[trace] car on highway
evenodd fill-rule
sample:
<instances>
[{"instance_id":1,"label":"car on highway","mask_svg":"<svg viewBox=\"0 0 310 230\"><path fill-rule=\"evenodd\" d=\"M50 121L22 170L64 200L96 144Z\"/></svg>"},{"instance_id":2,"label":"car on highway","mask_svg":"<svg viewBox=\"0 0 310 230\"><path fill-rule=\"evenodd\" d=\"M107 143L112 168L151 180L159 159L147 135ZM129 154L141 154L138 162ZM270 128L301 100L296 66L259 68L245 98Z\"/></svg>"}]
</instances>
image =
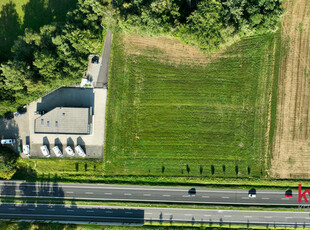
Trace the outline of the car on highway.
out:
<instances>
[{"instance_id":1,"label":"car on highway","mask_svg":"<svg viewBox=\"0 0 310 230\"><path fill-rule=\"evenodd\" d=\"M2 139L1 142L2 145L8 144L12 144L16 142L16 140L14 139Z\"/></svg>"},{"instance_id":2,"label":"car on highway","mask_svg":"<svg viewBox=\"0 0 310 230\"><path fill-rule=\"evenodd\" d=\"M191 196L195 196L196 194L196 189L195 188L191 188L190 190L189 188L188 195Z\"/></svg>"},{"instance_id":3,"label":"car on highway","mask_svg":"<svg viewBox=\"0 0 310 230\"><path fill-rule=\"evenodd\" d=\"M76 152L82 157L86 157L86 155L84 151L81 147L80 145L79 145L75 147Z\"/></svg>"},{"instance_id":4,"label":"car on highway","mask_svg":"<svg viewBox=\"0 0 310 230\"><path fill-rule=\"evenodd\" d=\"M71 147L69 146L68 145L65 149L66 153L71 156L74 156L75 154Z\"/></svg>"},{"instance_id":5,"label":"car on highway","mask_svg":"<svg viewBox=\"0 0 310 230\"><path fill-rule=\"evenodd\" d=\"M292 198L293 196L292 190L287 190L285 193L285 197L288 198Z\"/></svg>"},{"instance_id":6,"label":"car on highway","mask_svg":"<svg viewBox=\"0 0 310 230\"><path fill-rule=\"evenodd\" d=\"M256 198L256 189L253 188L249 190L248 194L249 198Z\"/></svg>"},{"instance_id":7,"label":"car on highway","mask_svg":"<svg viewBox=\"0 0 310 230\"><path fill-rule=\"evenodd\" d=\"M42 154L46 157L50 157L50 154L48 149L46 145L44 145L40 147Z\"/></svg>"},{"instance_id":8,"label":"car on highway","mask_svg":"<svg viewBox=\"0 0 310 230\"><path fill-rule=\"evenodd\" d=\"M54 146L52 149L56 156L57 157L62 157L63 155L61 151L58 146Z\"/></svg>"}]
</instances>

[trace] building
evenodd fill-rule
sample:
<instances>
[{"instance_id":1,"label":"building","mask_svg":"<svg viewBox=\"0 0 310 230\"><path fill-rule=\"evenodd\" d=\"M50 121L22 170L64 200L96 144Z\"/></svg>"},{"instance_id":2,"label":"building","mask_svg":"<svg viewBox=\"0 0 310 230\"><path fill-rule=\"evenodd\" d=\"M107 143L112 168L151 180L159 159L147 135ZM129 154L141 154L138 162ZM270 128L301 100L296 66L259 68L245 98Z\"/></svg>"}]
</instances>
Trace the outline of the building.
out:
<instances>
[{"instance_id":1,"label":"building","mask_svg":"<svg viewBox=\"0 0 310 230\"><path fill-rule=\"evenodd\" d=\"M91 133L92 127L92 108L64 107L57 107L55 108L36 119L34 123L34 133L58 134L72 134L87 135Z\"/></svg>"}]
</instances>

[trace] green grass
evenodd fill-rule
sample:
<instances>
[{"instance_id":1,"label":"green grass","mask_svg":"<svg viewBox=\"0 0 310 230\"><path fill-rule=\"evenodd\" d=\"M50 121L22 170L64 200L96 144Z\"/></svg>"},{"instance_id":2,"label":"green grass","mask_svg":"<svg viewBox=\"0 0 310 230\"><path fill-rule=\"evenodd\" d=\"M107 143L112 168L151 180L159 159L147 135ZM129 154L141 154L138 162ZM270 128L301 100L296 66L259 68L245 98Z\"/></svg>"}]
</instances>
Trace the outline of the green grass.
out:
<instances>
[{"instance_id":1,"label":"green grass","mask_svg":"<svg viewBox=\"0 0 310 230\"><path fill-rule=\"evenodd\" d=\"M97 179L101 177L103 173L103 166L102 161L86 160L76 160L54 159L20 159L17 164L18 168L17 172L12 179L44 180L55 181L77 182L80 181L89 181Z\"/></svg>"},{"instance_id":2,"label":"green grass","mask_svg":"<svg viewBox=\"0 0 310 230\"><path fill-rule=\"evenodd\" d=\"M275 45L278 35L270 34L247 38L229 48L220 58L214 58L208 66L170 65L151 56L160 56L161 51L156 49L136 50L141 55L133 55L126 53L122 36L114 33L109 85L105 156L105 175L162 176L244 177L260 177L265 175L265 160L267 148L267 121L269 106L269 96L272 91Z\"/></svg>"}]
</instances>

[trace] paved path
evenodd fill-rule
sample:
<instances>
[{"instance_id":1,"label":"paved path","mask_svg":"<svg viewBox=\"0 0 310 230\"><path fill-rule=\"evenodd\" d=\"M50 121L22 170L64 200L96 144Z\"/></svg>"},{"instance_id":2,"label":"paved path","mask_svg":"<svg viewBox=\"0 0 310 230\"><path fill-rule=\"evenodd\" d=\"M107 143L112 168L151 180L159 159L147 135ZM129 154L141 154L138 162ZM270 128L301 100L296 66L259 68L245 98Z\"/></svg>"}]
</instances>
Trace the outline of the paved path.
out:
<instances>
[{"instance_id":1,"label":"paved path","mask_svg":"<svg viewBox=\"0 0 310 230\"><path fill-rule=\"evenodd\" d=\"M155 221L172 223L173 222L206 223L212 226L212 224L244 224L248 226L255 225L281 226L310 227L310 219L309 212L287 212L265 211L220 210L196 209L155 208L112 206L98 206L74 205L50 204L2 203L0 206L0 218L5 219L41 220L49 221L50 220L68 223L83 223L94 222L99 223L108 222L112 224L120 223L124 224L129 223L139 225L143 225L145 221Z\"/></svg>"},{"instance_id":2,"label":"paved path","mask_svg":"<svg viewBox=\"0 0 310 230\"><path fill-rule=\"evenodd\" d=\"M99 75L97 80L97 84L98 86L103 85L108 83L109 64L110 60L110 56L112 40L112 31L110 30L108 30L106 36L104 44L104 46L101 57L102 58L101 63L101 67L99 73Z\"/></svg>"},{"instance_id":3,"label":"paved path","mask_svg":"<svg viewBox=\"0 0 310 230\"><path fill-rule=\"evenodd\" d=\"M190 196L188 192L191 187L162 187L140 186L89 184L74 184L40 183L0 182L0 196L29 197L45 197L63 199L76 199L99 200L128 201L176 203L201 204L248 205L262 205L269 206L273 205L280 206L298 206L298 191L293 191L293 198L285 198L285 191L271 191L257 190L256 198L249 198L247 190L217 189L206 189L196 188L196 196Z\"/></svg>"}]
</instances>

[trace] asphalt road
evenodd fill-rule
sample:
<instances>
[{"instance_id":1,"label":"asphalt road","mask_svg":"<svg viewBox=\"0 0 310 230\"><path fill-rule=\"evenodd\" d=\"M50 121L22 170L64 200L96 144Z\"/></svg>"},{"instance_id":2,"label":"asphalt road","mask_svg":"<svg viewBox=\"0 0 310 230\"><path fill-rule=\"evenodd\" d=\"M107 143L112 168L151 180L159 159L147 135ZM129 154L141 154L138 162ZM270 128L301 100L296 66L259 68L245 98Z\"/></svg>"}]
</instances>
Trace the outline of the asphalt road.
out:
<instances>
[{"instance_id":1,"label":"asphalt road","mask_svg":"<svg viewBox=\"0 0 310 230\"><path fill-rule=\"evenodd\" d=\"M203 223L216 224L244 224L249 225L256 224L273 226L278 225L283 225L304 226L302 227L310 226L310 212L284 212L262 211L219 210L197 209L154 208L137 208L113 206L96 206L70 205L63 205L59 204L55 205L47 204L26 204L2 203L0 206L0 218L5 219L41 220L50 221L48 220L70 223L83 223L94 222L99 223L108 222L112 224L116 222L119 223L127 223L143 225L144 221L175 222Z\"/></svg>"},{"instance_id":2,"label":"asphalt road","mask_svg":"<svg viewBox=\"0 0 310 230\"><path fill-rule=\"evenodd\" d=\"M78 199L99 200L128 201L154 202L173 203L214 204L234 205L233 204L241 205L296 206L301 205L298 202L298 191L293 191L293 198L285 198L285 191L271 191L257 190L256 198L249 198L247 190L217 189L204 189L196 188L196 196L190 196L188 192L191 188L177 187L162 187L140 186L116 185L83 184L45 183L36 183L8 182L2 181L0 184L0 196L5 197L29 197ZM306 204L303 200L302 204Z\"/></svg>"},{"instance_id":3,"label":"asphalt road","mask_svg":"<svg viewBox=\"0 0 310 230\"><path fill-rule=\"evenodd\" d=\"M96 83L99 87L100 85L101 84L107 84L108 82L108 76L109 68L110 56L112 40L112 34L111 30L107 30L106 39L105 37L104 47L101 55L102 59L101 63L101 67L99 71L99 75Z\"/></svg>"}]
</instances>

